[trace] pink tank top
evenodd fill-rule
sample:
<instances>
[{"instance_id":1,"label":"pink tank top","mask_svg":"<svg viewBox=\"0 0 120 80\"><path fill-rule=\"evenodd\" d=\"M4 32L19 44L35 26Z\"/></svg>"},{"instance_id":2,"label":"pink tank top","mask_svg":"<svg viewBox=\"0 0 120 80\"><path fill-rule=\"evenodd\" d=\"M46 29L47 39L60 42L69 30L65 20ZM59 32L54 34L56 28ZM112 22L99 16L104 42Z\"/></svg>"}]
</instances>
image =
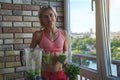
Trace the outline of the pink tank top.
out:
<instances>
[{"instance_id":1,"label":"pink tank top","mask_svg":"<svg viewBox=\"0 0 120 80\"><path fill-rule=\"evenodd\" d=\"M62 34L60 29L58 29L58 34L57 38L53 41L50 40L47 36L44 30L42 30L42 35L41 40L39 44L39 47L43 49L44 51L57 52L63 51L64 40L65 40Z\"/></svg>"}]
</instances>

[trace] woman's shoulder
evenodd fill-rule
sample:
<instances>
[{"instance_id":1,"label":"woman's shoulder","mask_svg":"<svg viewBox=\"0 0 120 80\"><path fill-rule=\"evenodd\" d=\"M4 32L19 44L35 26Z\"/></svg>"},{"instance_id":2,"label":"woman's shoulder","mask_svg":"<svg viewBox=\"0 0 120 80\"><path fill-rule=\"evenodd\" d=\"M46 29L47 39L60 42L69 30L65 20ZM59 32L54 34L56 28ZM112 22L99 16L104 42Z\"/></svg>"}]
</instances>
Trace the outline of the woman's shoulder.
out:
<instances>
[{"instance_id":1,"label":"woman's shoulder","mask_svg":"<svg viewBox=\"0 0 120 80\"><path fill-rule=\"evenodd\" d=\"M61 29L59 29L64 36L67 36L68 34L66 30L59 28Z\"/></svg>"},{"instance_id":2,"label":"woman's shoulder","mask_svg":"<svg viewBox=\"0 0 120 80\"><path fill-rule=\"evenodd\" d=\"M62 34L66 40L67 38L68 40L68 32L66 30L59 28L61 29L59 29Z\"/></svg>"},{"instance_id":3,"label":"woman's shoulder","mask_svg":"<svg viewBox=\"0 0 120 80\"><path fill-rule=\"evenodd\" d=\"M40 32L42 31L38 30L33 33L34 35L38 35L42 33Z\"/></svg>"},{"instance_id":4,"label":"woman's shoulder","mask_svg":"<svg viewBox=\"0 0 120 80\"><path fill-rule=\"evenodd\" d=\"M42 28L39 30L37 30L33 33L36 34L40 34L45 30Z\"/></svg>"},{"instance_id":5,"label":"woman's shoulder","mask_svg":"<svg viewBox=\"0 0 120 80\"><path fill-rule=\"evenodd\" d=\"M37 37L41 36L43 30L38 30L34 32L33 35Z\"/></svg>"}]
</instances>

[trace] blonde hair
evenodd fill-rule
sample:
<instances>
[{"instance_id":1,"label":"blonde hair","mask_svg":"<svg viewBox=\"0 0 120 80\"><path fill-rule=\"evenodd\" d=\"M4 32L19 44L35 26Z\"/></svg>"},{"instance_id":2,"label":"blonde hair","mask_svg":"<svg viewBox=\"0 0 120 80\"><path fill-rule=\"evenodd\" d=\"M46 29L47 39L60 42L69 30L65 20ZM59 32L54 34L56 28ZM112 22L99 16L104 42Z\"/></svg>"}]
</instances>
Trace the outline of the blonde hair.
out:
<instances>
[{"instance_id":1,"label":"blonde hair","mask_svg":"<svg viewBox=\"0 0 120 80\"><path fill-rule=\"evenodd\" d=\"M54 12L56 19L57 17L57 13L54 7L50 6L51 5L47 5L45 6L41 6L41 7L38 14L41 26L44 27L44 22L43 24L42 19L41 16L42 18L42 13L48 9L52 10Z\"/></svg>"}]
</instances>

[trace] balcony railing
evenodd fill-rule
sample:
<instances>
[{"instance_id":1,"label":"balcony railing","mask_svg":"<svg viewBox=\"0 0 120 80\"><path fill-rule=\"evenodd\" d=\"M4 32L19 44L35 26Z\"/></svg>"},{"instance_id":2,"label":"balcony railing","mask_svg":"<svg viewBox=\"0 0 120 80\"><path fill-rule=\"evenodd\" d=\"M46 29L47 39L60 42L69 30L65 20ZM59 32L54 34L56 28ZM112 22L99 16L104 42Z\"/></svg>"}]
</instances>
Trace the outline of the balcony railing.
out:
<instances>
[{"instance_id":1,"label":"balcony railing","mask_svg":"<svg viewBox=\"0 0 120 80\"><path fill-rule=\"evenodd\" d=\"M77 57L79 64L80 65L82 65L82 59L85 58L89 60L96 60L96 56L89 55L81 54L74 54L73 56ZM112 64L116 65L117 73L117 77L120 77L120 61L118 60L112 60ZM82 73L82 76L87 74ZM91 77L89 76L83 76L85 77ZM92 79L93 78L89 79L92 80ZM87 80L86 78L84 79ZM81 80L82 80L82 79L81 78Z\"/></svg>"}]
</instances>

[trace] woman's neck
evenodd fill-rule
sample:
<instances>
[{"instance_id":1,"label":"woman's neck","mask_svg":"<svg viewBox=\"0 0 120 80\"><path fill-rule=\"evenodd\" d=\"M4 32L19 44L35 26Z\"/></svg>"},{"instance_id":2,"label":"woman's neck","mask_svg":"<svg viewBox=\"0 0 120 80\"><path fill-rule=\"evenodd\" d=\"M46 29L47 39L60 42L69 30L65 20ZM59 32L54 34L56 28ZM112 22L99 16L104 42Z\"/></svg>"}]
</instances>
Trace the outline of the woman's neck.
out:
<instances>
[{"instance_id":1,"label":"woman's neck","mask_svg":"<svg viewBox=\"0 0 120 80\"><path fill-rule=\"evenodd\" d=\"M57 26L53 27L48 27L45 29L47 33L52 33L52 34L56 33L58 29L55 27Z\"/></svg>"},{"instance_id":2,"label":"woman's neck","mask_svg":"<svg viewBox=\"0 0 120 80\"><path fill-rule=\"evenodd\" d=\"M58 34L58 30L55 26L54 28L47 28L46 27L45 32L48 38L52 41L53 41L57 38Z\"/></svg>"}]
</instances>

